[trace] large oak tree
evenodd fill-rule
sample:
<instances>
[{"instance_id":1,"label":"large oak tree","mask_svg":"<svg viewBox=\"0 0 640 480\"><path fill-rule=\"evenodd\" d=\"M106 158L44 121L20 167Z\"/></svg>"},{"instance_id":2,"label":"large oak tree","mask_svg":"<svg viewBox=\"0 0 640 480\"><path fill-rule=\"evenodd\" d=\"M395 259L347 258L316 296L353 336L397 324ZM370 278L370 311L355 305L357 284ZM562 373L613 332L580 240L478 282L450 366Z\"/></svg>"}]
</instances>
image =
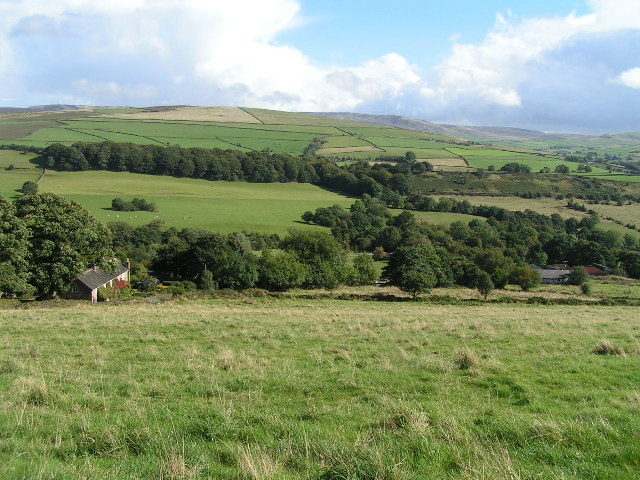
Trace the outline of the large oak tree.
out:
<instances>
[{"instance_id":1,"label":"large oak tree","mask_svg":"<svg viewBox=\"0 0 640 480\"><path fill-rule=\"evenodd\" d=\"M110 231L78 203L50 193L43 193L35 195L21 197L16 202L17 215L24 223L29 233L30 266L31 282L40 298L50 298L67 289L75 278L92 263L101 264L112 256Z\"/></svg>"}]
</instances>

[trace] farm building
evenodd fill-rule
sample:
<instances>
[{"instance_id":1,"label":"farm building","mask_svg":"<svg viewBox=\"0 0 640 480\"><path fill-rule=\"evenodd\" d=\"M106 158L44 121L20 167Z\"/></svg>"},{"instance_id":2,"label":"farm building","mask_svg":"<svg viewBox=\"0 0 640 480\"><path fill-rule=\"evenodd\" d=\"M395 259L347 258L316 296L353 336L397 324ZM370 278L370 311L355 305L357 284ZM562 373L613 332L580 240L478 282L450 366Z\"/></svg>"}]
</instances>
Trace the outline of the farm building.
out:
<instances>
[{"instance_id":1,"label":"farm building","mask_svg":"<svg viewBox=\"0 0 640 480\"><path fill-rule=\"evenodd\" d=\"M568 278L571 273L571 270L565 269L551 269L538 266L534 264L530 264L529 267L539 272L541 276L543 284L562 284L566 283Z\"/></svg>"},{"instance_id":2,"label":"farm building","mask_svg":"<svg viewBox=\"0 0 640 480\"><path fill-rule=\"evenodd\" d=\"M98 289L104 287L115 287L117 282L124 282L129 283L130 279L130 264L128 260L126 265L120 264L114 273L106 272L95 265L76 278L72 284L70 290L63 295L65 298L81 300L89 300L96 303L98 299Z\"/></svg>"},{"instance_id":3,"label":"farm building","mask_svg":"<svg viewBox=\"0 0 640 480\"><path fill-rule=\"evenodd\" d=\"M585 266L584 268L590 276L606 276L607 274L608 273L604 270L596 266Z\"/></svg>"}]
</instances>

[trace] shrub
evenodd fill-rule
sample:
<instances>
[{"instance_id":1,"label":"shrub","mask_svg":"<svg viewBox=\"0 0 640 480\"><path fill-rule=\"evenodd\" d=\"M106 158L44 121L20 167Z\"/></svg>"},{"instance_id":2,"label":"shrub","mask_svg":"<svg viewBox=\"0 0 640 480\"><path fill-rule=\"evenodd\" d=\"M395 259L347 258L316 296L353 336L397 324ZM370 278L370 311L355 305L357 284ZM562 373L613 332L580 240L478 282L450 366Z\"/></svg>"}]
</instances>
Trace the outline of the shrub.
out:
<instances>
[{"instance_id":1,"label":"shrub","mask_svg":"<svg viewBox=\"0 0 640 480\"><path fill-rule=\"evenodd\" d=\"M528 267L517 267L511 272L510 279L512 283L519 286L523 291L527 291L534 287L540 285L542 279L540 273Z\"/></svg>"},{"instance_id":2,"label":"shrub","mask_svg":"<svg viewBox=\"0 0 640 480\"><path fill-rule=\"evenodd\" d=\"M491 277L488 273L484 271L480 271L477 277L476 284L479 292L484 298L486 300L488 296L494 289L494 285L492 281Z\"/></svg>"},{"instance_id":3,"label":"shrub","mask_svg":"<svg viewBox=\"0 0 640 480\"><path fill-rule=\"evenodd\" d=\"M353 263L353 271L349 283L353 285L372 285L378 278L378 272L375 266L375 263L371 255L361 254L354 258Z\"/></svg>"},{"instance_id":4,"label":"shrub","mask_svg":"<svg viewBox=\"0 0 640 480\"><path fill-rule=\"evenodd\" d=\"M570 274L567 279L567 283L571 285L581 285L585 283L589 280L589 275L584 267L576 267Z\"/></svg>"},{"instance_id":5,"label":"shrub","mask_svg":"<svg viewBox=\"0 0 640 480\"><path fill-rule=\"evenodd\" d=\"M588 283L583 283L581 286L581 290L582 294L586 295L590 295L591 293L591 285Z\"/></svg>"},{"instance_id":6,"label":"shrub","mask_svg":"<svg viewBox=\"0 0 640 480\"><path fill-rule=\"evenodd\" d=\"M21 191L24 195L36 195L38 192L38 184L32 181L28 181L23 184Z\"/></svg>"},{"instance_id":7,"label":"shrub","mask_svg":"<svg viewBox=\"0 0 640 480\"><path fill-rule=\"evenodd\" d=\"M98 289L97 294L97 299L99 302L103 302L111 300L115 298L117 293L117 291L115 287L102 287Z\"/></svg>"},{"instance_id":8,"label":"shrub","mask_svg":"<svg viewBox=\"0 0 640 480\"><path fill-rule=\"evenodd\" d=\"M182 295L188 292L191 292L197 290L197 286L194 282L188 281L177 281L172 284L169 288L169 292L174 296Z\"/></svg>"},{"instance_id":9,"label":"shrub","mask_svg":"<svg viewBox=\"0 0 640 480\"><path fill-rule=\"evenodd\" d=\"M134 288L141 292L150 292L155 291L158 284L158 280L154 277L147 274L136 277L133 281L132 284Z\"/></svg>"}]
</instances>

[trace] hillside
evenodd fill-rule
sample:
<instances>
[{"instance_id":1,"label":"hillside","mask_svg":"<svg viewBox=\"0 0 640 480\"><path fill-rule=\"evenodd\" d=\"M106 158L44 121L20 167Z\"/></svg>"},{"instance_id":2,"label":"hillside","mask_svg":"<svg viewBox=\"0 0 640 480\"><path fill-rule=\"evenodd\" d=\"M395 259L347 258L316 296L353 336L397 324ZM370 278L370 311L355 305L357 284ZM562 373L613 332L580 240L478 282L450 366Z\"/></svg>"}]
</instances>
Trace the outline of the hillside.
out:
<instances>
[{"instance_id":1,"label":"hillside","mask_svg":"<svg viewBox=\"0 0 640 480\"><path fill-rule=\"evenodd\" d=\"M547 133L523 129L495 126L467 126L439 124L397 115L375 115L339 112L326 113L316 112L311 115L376 125L387 126L432 133L449 136L481 143L539 150L555 151L560 150L578 150L587 149L611 153L640 154L640 132L631 132L615 134L591 135L560 133Z\"/></svg>"},{"instance_id":2,"label":"hillside","mask_svg":"<svg viewBox=\"0 0 640 480\"><path fill-rule=\"evenodd\" d=\"M219 107L164 106L141 108L97 108L90 110L33 111L0 115L0 144L14 144L26 146L44 147L52 143L99 142L107 141L154 145L230 149L248 152L253 150L279 152L295 155L312 152L318 155L339 160L393 160L403 156L408 151L413 151L418 160L428 161L438 171L474 171L491 167L499 169L506 164L515 162L527 165L534 172L545 170L553 171L559 165L564 165L573 174L577 173L578 163L566 161L549 147L544 151L536 150L537 144L525 149L519 139L517 147L501 146L493 147L459 139L461 135L470 133L463 127L441 126L401 117L369 116L343 113L344 118L334 118L339 114L313 115L251 108ZM608 175L604 163L591 164L589 175ZM633 143L635 138L630 134L625 141ZM391 125L380 126L373 123L387 123ZM626 178L609 177L614 180Z\"/></svg>"}]
</instances>

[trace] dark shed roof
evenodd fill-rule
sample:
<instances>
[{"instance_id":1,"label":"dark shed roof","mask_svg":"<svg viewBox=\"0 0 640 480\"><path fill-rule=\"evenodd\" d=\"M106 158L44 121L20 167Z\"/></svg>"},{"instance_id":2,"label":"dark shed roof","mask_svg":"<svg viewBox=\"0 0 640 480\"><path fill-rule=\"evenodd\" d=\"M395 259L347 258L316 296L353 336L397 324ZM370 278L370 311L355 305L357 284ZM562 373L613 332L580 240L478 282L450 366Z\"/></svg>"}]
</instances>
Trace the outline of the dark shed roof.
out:
<instances>
[{"instance_id":1,"label":"dark shed roof","mask_svg":"<svg viewBox=\"0 0 640 480\"><path fill-rule=\"evenodd\" d=\"M101 286L117 277L127 271L127 267L123 265L119 265L116 273L109 273L99 268L91 269L87 270L81 275L77 277L77 280L92 290Z\"/></svg>"}]
</instances>

